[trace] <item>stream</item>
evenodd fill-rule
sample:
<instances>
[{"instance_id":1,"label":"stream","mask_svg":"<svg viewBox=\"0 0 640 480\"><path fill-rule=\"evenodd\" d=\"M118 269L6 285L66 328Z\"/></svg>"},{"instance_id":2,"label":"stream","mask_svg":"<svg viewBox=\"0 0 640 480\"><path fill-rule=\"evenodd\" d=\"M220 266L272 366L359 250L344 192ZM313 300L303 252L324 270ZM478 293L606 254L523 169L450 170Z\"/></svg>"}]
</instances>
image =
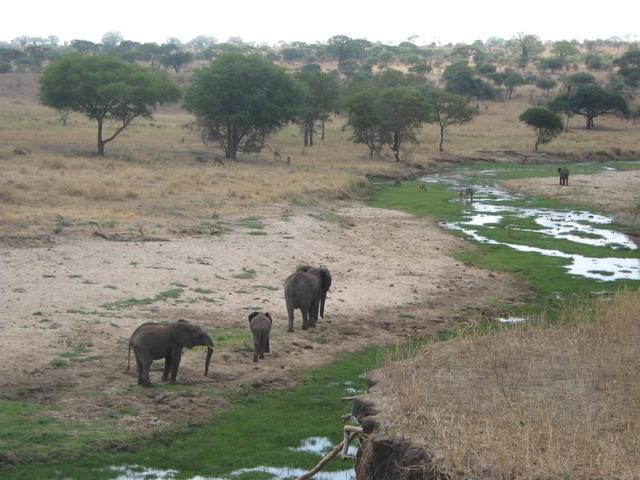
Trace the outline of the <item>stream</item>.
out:
<instances>
[{"instance_id":1,"label":"stream","mask_svg":"<svg viewBox=\"0 0 640 480\"><path fill-rule=\"evenodd\" d=\"M446 184L450 189L458 191L471 186L474 190L473 200L456 199L466 205L462 219L458 221L442 221L441 226L447 229L460 231L468 238L480 243L505 246L518 251L565 259L564 267L569 275L599 280L605 282L619 280L640 280L640 259L635 256L607 256L606 250L635 251L637 246L629 236L612 229L612 218L605 215L595 214L585 210L538 208L527 206L527 196L510 192L499 186L495 180L496 170L486 170L478 173L474 172L476 182L470 183L472 176L461 173L427 176L419 179L424 182ZM512 242L497 238L500 231L512 231L532 233L543 242L547 239L566 240L569 248L557 249ZM571 244L591 246L602 250L595 257L571 252ZM479 175L482 182L476 181Z\"/></svg>"}]
</instances>

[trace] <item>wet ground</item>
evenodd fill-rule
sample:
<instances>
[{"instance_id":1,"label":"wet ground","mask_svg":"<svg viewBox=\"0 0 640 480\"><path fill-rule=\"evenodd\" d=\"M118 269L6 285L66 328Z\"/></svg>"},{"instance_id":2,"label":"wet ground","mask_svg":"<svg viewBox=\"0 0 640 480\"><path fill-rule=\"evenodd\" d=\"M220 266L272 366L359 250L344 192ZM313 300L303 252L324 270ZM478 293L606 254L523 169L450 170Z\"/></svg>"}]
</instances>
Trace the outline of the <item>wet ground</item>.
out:
<instances>
[{"instance_id":1,"label":"wet ground","mask_svg":"<svg viewBox=\"0 0 640 480\"><path fill-rule=\"evenodd\" d=\"M445 228L462 232L469 238L481 243L505 246L518 251L565 259L567 274L605 281L626 280L640 280L640 259L635 255L625 256L622 252L609 257L611 251L632 252L638 249L632 238L613 229L611 217L582 210L555 208L537 208L530 206L526 196L509 192L492 180L496 174L496 170L487 170L479 173L474 172L474 176L462 174L436 175L422 178L426 183L445 183L452 189L461 191L470 187L474 189L473 200L462 197L458 200L467 204L462 220L442 223ZM574 244L594 247L593 256L570 252L571 247L560 249L542 247L536 244L545 243L549 239L563 240ZM496 233L508 231L534 234L531 245L506 241Z\"/></svg>"}]
</instances>

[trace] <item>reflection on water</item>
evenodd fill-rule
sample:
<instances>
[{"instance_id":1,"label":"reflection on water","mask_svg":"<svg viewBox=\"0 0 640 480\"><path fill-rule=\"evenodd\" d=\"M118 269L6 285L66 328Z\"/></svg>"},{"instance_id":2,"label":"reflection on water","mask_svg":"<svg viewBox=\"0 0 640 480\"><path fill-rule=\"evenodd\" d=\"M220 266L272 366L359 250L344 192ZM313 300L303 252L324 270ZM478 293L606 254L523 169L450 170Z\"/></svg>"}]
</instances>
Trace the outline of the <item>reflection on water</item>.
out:
<instances>
[{"instance_id":1,"label":"reflection on water","mask_svg":"<svg viewBox=\"0 0 640 480\"><path fill-rule=\"evenodd\" d=\"M199 476L190 477L186 480L231 480L238 477L251 478L251 473L257 473L271 475L267 480L294 480L308 471L306 470L284 467L280 468L276 467L258 466L258 467L239 469L231 473L221 477L213 477ZM140 465L130 465L126 466L112 466L105 469L119 475L113 480L176 480L177 478L184 479L187 477L179 476L177 470L167 470L138 466ZM312 477L316 480L355 480L355 474L354 469L331 472L321 472Z\"/></svg>"},{"instance_id":2,"label":"reflection on water","mask_svg":"<svg viewBox=\"0 0 640 480\"><path fill-rule=\"evenodd\" d=\"M302 441L300 447L290 447L290 450L314 454L323 456L336 446L326 437L311 437ZM348 454L352 456L356 455L357 448L355 446L351 445L348 450Z\"/></svg>"},{"instance_id":3,"label":"reflection on water","mask_svg":"<svg viewBox=\"0 0 640 480\"><path fill-rule=\"evenodd\" d=\"M621 249L636 250L637 246L629 237L606 227L613 222L608 216L594 214L585 211L532 208L513 206L514 201L525 199L522 195L511 193L493 184L491 185L472 185L475 191L474 199L460 221L441 223L446 228L460 231L478 242L495 245L503 245L518 251L529 252L566 259L568 263L565 267L569 274L605 281L624 280L640 280L640 258L618 258L614 257L600 258L568 253L559 250L512 243L491 238L490 231L505 230L531 232L543 236L566 240L574 243L617 250ZM457 175L434 175L420 179L426 182L448 184L453 189L460 189L469 186L464 176ZM481 172L491 177L495 175L495 170ZM531 229L521 225L523 220L531 225ZM488 230L480 234L478 226Z\"/></svg>"}]
</instances>

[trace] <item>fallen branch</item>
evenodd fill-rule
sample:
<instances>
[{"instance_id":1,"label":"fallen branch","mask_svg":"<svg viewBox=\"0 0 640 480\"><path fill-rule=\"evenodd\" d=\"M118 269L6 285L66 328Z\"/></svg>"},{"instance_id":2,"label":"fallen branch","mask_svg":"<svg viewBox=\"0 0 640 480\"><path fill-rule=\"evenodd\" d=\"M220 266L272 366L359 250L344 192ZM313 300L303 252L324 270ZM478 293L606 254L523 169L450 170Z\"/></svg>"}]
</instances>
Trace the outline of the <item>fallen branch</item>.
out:
<instances>
[{"instance_id":1,"label":"fallen branch","mask_svg":"<svg viewBox=\"0 0 640 480\"><path fill-rule=\"evenodd\" d=\"M354 431L345 432L345 440L339 443L336 447L323 457L323 459L311 470L296 479L297 480L307 480L311 478L323 468L327 464L343 450L345 443L348 449L348 445L358 433Z\"/></svg>"},{"instance_id":2,"label":"fallen branch","mask_svg":"<svg viewBox=\"0 0 640 480\"><path fill-rule=\"evenodd\" d=\"M93 235L104 239L109 241L124 242L167 242L171 240L159 237L152 237L144 235L136 236L129 234L108 234L104 233L97 229L93 233Z\"/></svg>"},{"instance_id":3,"label":"fallen branch","mask_svg":"<svg viewBox=\"0 0 640 480\"><path fill-rule=\"evenodd\" d=\"M342 441L343 446L341 452L341 459L344 460L349 458L348 451L349 445L352 439L358 434L363 434L363 428L355 426L345 426L343 430L344 432L343 443Z\"/></svg>"},{"instance_id":4,"label":"fallen branch","mask_svg":"<svg viewBox=\"0 0 640 480\"><path fill-rule=\"evenodd\" d=\"M352 401L360 396L346 396L341 398L341 401Z\"/></svg>"}]
</instances>

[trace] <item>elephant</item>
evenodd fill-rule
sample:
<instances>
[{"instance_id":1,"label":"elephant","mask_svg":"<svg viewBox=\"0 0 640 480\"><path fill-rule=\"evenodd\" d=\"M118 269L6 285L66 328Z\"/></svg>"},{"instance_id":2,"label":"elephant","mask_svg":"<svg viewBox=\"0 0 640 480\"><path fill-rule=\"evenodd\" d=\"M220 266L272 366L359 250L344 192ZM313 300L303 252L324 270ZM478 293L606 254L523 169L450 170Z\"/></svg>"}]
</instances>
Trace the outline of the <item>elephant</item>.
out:
<instances>
[{"instance_id":1,"label":"elephant","mask_svg":"<svg viewBox=\"0 0 640 480\"><path fill-rule=\"evenodd\" d=\"M259 358L264 360L264 353L270 353L269 336L272 324L272 318L269 312L263 313L255 311L248 316L250 326L250 330L252 334L253 338L254 351L253 356L253 362L257 362Z\"/></svg>"},{"instance_id":2,"label":"elephant","mask_svg":"<svg viewBox=\"0 0 640 480\"><path fill-rule=\"evenodd\" d=\"M330 288L332 282L332 278L328 269L323 267L317 268L305 265L298 267L296 271L287 278L285 282L284 292L288 315L288 332L293 332L294 309L300 309L302 313L303 319L302 329L306 330L310 327L314 327L318 319L318 312L320 313L320 317L324 318L324 309L327 292Z\"/></svg>"},{"instance_id":3,"label":"elephant","mask_svg":"<svg viewBox=\"0 0 640 480\"><path fill-rule=\"evenodd\" d=\"M178 322L165 324L150 322L140 325L134 332L129 341L128 363L127 372L130 368L130 352L133 347L138 373L138 384L150 388L149 370L153 360L164 358L165 362L162 379L166 381L170 377L171 383L175 383L183 347L190 349L197 345L204 345L208 346L205 364L205 376L207 375L213 350L213 341L201 327L180 319Z\"/></svg>"},{"instance_id":4,"label":"elephant","mask_svg":"<svg viewBox=\"0 0 640 480\"><path fill-rule=\"evenodd\" d=\"M559 177L561 186L568 186L569 172L568 168L564 167L560 168L558 168Z\"/></svg>"}]
</instances>

